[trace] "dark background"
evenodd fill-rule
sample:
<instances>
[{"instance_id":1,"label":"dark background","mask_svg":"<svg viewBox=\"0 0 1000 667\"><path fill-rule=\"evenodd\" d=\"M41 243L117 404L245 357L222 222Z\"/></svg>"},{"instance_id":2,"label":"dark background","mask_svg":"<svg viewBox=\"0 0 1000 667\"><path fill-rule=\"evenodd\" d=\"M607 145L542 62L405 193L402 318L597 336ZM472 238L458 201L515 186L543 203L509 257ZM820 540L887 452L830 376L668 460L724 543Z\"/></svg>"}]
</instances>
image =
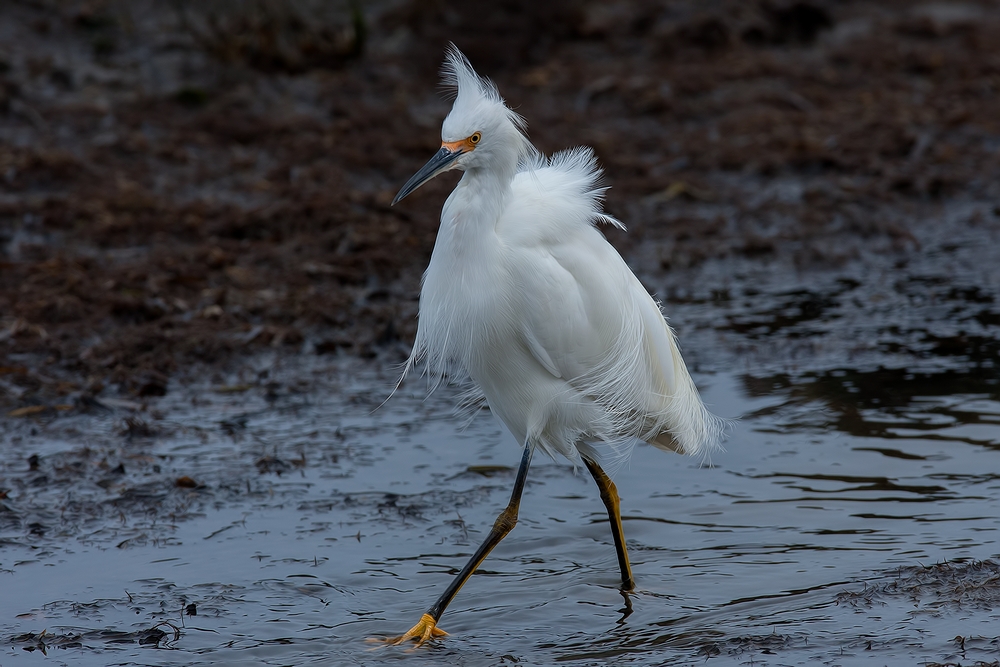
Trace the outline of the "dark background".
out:
<instances>
[{"instance_id":1,"label":"dark background","mask_svg":"<svg viewBox=\"0 0 1000 667\"><path fill-rule=\"evenodd\" d=\"M437 73L447 42L454 41L528 121L531 138L545 153L580 144L593 145L612 185L606 207L629 226L629 234L604 230L627 259L647 258L640 268L672 285L705 261L783 262L802 272L835 267L868 252L899 262L921 250L908 225L947 201L995 201L1000 218L1000 5L995 2L958 3L786 1L453 2L410 0L391 2L148 2L9 0L0 4L0 382L0 400L12 407L113 387L141 396L163 394L186 367L224 366L237 356L268 348L313 354L383 355L397 362L413 338L419 278L433 245L440 205L456 179L442 176L393 209L388 205L400 185L437 149L448 104L439 94ZM974 218L940 224L982 224Z\"/></svg>"}]
</instances>

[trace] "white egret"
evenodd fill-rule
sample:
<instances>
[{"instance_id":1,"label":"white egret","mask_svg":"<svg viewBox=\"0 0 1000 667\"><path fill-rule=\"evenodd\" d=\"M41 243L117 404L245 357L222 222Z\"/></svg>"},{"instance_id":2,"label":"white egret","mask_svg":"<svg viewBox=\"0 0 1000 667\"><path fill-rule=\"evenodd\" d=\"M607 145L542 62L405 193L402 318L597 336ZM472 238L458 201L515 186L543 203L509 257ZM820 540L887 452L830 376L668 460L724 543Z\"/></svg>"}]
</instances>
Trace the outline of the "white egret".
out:
<instances>
[{"instance_id":1,"label":"white egret","mask_svg":"<svg viewBox=\"0 0 1000 667\"><path fill-rule=\"evenodd\" d=\"M511 498L486 539L453 582L414 627L391 643L414 639L420 643L447 633L436 626L446 607L473 572L516 523L521 494L534 449L584 463L596 481L609 515L625 592L634 586L623 534L617 489L598 463L601 449L623 456L638 438L662 449L704 458L719 445L726 424L706 409L684 363L671 330L657 304L595 224L623 225L602 211L601 171L590 148L576 148L543 158L526 137L524 119L507 107L492 82L478 76L463 54L451 44L443 67L444 82L456 91L453 108L443 122L441 149L399 190L394 205L436 175L455 168L465 173L444 205L437 239L421 286L417 336L405 370L423 358L433 374L460 367L482 391L490 407L524 448Z\"/></svg>"}]
</instances>

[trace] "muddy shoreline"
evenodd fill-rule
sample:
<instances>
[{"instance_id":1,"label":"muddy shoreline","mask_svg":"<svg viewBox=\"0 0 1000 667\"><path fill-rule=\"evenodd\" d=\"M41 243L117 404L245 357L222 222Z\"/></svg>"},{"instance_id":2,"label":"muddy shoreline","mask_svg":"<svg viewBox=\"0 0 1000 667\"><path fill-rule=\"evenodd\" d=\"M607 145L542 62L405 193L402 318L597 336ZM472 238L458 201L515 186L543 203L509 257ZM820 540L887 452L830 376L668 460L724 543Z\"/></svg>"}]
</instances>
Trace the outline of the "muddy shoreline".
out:
<instances>
[{"instance_id":1,"label":"muddy shoreline","mask_svg":"<svg viewBox=\"0 0 1000 667\"><path fill-rule=\"evenodd\" d=\"M215 16L191 3L11 2L0 11L0 173L0 341L5 355L2 400L8 409L58 402L60 396L113 389L137 397L160 395L192 362L215 367L268 348L294 353L400 357L412 339L419 277L432 248L439 206L452 182L432 183L401 207L387 206L400 183L433 152L447 103L435 91L443 44L453 38L529 121L532 138L546 153L582 143L594 146L609 178L608 210L627 223L629 234L604 230L667 305L699 280L699 267L788 266L789 282L851 262L905 263L922 252L913 227L953 202L970 202L966 214L935 221L956 230L998 223L1000 168L1000 19L995 4L825 3L593 3L509 3L488 13L404 2L364 4L362 31L346 7L320 15L312 4L261 3L263 15L219 8Z\"/></svg>"}]
</instances>

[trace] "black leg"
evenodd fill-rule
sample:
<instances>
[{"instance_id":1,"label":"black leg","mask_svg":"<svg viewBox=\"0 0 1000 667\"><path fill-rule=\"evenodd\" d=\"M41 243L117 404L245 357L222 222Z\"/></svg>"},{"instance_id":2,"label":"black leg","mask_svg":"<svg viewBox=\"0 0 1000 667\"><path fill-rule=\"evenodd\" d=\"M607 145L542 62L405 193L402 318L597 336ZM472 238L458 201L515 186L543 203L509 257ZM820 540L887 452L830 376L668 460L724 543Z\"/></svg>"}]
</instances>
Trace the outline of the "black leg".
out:
<instances>
[{"instance_id":1,"label":"black leg","mask_svg":"<svg viewBox=\"0 0 1000 667\"><path fill-rule=\"evenodd\" d=\"M514 527L517 521L519 505L532 455L532 447L528 444L524 450L508 506L499 515L487 537L454 580L414 627L402 636L388 640L392 643L397 644L410 639L415 639L421 644L432 637L447 634L435 626L446 608L464 584L492 550Z\"/></svg>"}]
</instances>

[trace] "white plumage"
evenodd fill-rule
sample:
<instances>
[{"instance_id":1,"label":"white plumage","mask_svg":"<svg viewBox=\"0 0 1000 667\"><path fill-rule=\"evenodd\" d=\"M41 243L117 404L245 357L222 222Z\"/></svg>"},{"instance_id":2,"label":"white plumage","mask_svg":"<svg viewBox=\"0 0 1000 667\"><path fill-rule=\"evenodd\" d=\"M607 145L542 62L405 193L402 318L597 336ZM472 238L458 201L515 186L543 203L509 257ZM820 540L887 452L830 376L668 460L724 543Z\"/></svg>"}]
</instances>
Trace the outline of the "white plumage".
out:
<instances>
[{"instance_id":1,"label":"white plumage","mask_svg":"<svg viewBox=\"0 0 1000 667\"><path fill-rule=\"evenodd\" d=\"M452 110L443 123L441 150L401 188L394 204L444 170L460 169L466 172L444 205L436 243L422 284L417 337L403 376L422 358L438 378L457 365L482 392L492 409L524 447L510 500L486 538L448 588L409 631L388 641L397 644L414 638L419 644L446 634L437 625L446 607L488 554L514 526L533 451L539 449L583 463L594 478L608 512L625 594L634 588L615 485L600 466L598 445L605 442L620 460L637 438L663 448L703 457L719 446L725 422L708 413L682 360L674 336L657 305L619 255L594 226L599 223L622 224L601 211L600 173L591 149L577 148L544 159L523 135L523 120L506 106L493 85L478 76L463 55L452 46L445 62L445 77L458 93Z\"/></svg>"},{"instance_id":2,"label":"white plumage","mask_svg":"<svg viewBox=\"0 0 1000 667\"><path fill-rule=\"evenodd\" d=\"M520 442L575 461L599 456L595 443L609 443L617 453L637 438L659 447L705 458L718 447L726 423L707 411L682 359L673 334L657 304L595 226L598 222L623 227L620 222L602 212L601 172L590 148L575 148L544 159L523 136L523 121L505 105L492 83L479 77L457 48L447 54L444 77L458 92L453 108L443 125L442 138L447 147L479 133L479 142L449 162L414 177L397 200L442 171L457 168L466 172L444 206L439 233L421 289L417 337L406 370L425 357L431 373L444 373L458 365L483 392L490 407Z\"/></svg>"}]
</instances>

